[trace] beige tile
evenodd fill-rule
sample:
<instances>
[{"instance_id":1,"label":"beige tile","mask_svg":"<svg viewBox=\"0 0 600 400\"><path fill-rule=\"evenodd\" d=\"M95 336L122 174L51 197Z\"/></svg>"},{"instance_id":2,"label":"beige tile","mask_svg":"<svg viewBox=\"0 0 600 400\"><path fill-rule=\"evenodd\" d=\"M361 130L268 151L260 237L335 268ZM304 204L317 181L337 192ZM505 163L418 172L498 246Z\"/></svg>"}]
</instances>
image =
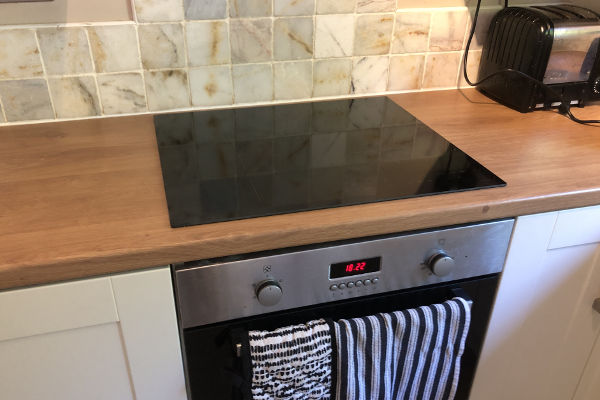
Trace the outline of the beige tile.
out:
<instances>
[{"instance_id":1,"label":"beige tile","mask_svg":"<svg viewBox=\"0 0 600 400\"><path fill-rule=\"evenodd\" d=\"M473 83L477 82L478 78L478 72L482 54L482 50L470 50L468 58L467 71L469 79ZM461 61L459 73L459 87L471 87L464 78L463 69L463 61L461 56Z\"/></svg>"},{"instance_id":2,"label":"beige tile","mask_svg":"<svg viewBox=\"0 0 600 400\"><path fill-rule=\"evenodd\" d=\"M272 60L272 20L269 18L253 19L231 20L230 25L231 56L233 64L267 61Z\"/></svg>"},{"instance_id":3,"label":"beige tile","mask_svg":"<svg viewBox=\"0 0 600 400\"><path fill-rule=\"evenodd\" d=\"M141 69L137 37L134 25L110 25L104 26L88 27L88 33L96 70L96 72L114 72L138 70Z\"/></svg>"},{"instance_id":4,"label":"beige tile","mask_svg":"<svg viewBox=\"0 0 600 400\"><path fill-rule=\"evenodd\" d=\"M145 79L148 107L151 111L175 109L180 108L189 107L190 101L187 72L183 70L170 70L166 71L146 71L144 75Z\"/></svg>"},{"instance_id":5,"label":"beige tile","mask_svg":"<svg viewBox=\"0 0 600 400\"><path fill-rule=\"evenodd\" d=\"M120 73L114 74L98 75L97 80L104 114L112 114L135 113L147 111L145 91L141 73Z\"/></svg>"},{"instance_id":6,"label":"beige tile","mask_svg":"<svg viewBox=\"0 0 600 400\"><path fill-rule=\"evenodd\" d=\"M377 55L389 53L393 24L393 14L379 14L377 15L361 15L357 17L356 29L354 47L354 55Z\"/></svg>"},{"instance_id":7,"label":"beige tile","mask_svg":"<svg viewBox=\"0 0 600 400\"><path fill-rule=\"evenodd\" d=\"M185 20L198 20L221 19L226 18L227 0L184 0Z\"/></svg>"},{"instance_id":8,"label":"beige tile","mask_svg":"<svg viewBox=\"0 0 600 400\"><path fill-rule=\"evenodd\" d=\"M181 24L152 24L150 25L140 25L138 29L141 53L142 64L145 69L176 68L185 66L184 47L183 30Z\"/></svg>"},{"instance_id":9,"label":"beige tile","mask_svg":"<svg viewBox=\"0 0 600 400\"><path fill-rule=\"evenodd\" d=\"M352 56L354 45L354 15L320 15L316 17L315 42L315 57L320 58L343 57Z\"/></svg>"},{"instance_id":10,"label":"beige tile","mask_svg":"<svg viewBox=\"0 0 600 400\"><path fill-rule=\"evenodd\" d=\"M358 0L356 13L365 13L386 12L395 11L396 7L396 0Z\"/></svg>"},{"instance_id":11,"label":"beige tile","mask_svg":"<svg viewBox=\"0 0 600 400\"><path fill-rule=\"evenodd\" d=\"M310 98L312 93L312 63L309 61L300 61L296 62L274 63L274 100L301 99Z\"/></svg>"},{"instance_id":12,"label":"beige tile","mask_svg":"<svg viewBox=\"0 0 600 400\"><path fill-rule=\"evenodd\" d=\"M80 77L54 78L49 79L49 87L56 113L57 118L69 118L93 116L100 115L100 109L97 92L96 82L94 78L90 76L84 76Z\"/></svg>"},{"instance_id":13,"label":"beige tile","mask_svg":"<svg viewBox=\"0 0 600 400\"><path fill-rule=\"evenodd\" d=\"M468 17L468 11L466 9L454 11L436 11L432 13L429 47L430 51L452 51L461 50L463 46Z\"/></svg>"},{"instance_id":14,"label":"beige tile","mask_svg":"<svg viewBox=\"0 0 600 400\"><path fill-rule=\"evenodd\" d=\"M53 119L54 115L50 101L48 86L46 80L42 79L29 79L24 80L0 81L0 98L2 102L7 121L10 122L46 119Z\"/></svg>"},{"instance_id":15,"label":"beige tile","mask_svg":"<svg viewBox=\"0 0 600 400\"><path fill-rule=\"evenodd\" d=\"M389 65L389 56L375 56L373 57L367 57L355 58L354 61L352 75L352 93L376 93L385 91L387 86Z\"/></svg>"},{"instance_id":16,"label":"beige tile","mask_svg":"<svg viewBox=\"0 0 600 400\"><path fill-rule=\"evenodd\" d=\"M425 55L402 55L398 56L392 56L390 59L390 68L389 75L388 90L392 91L420 89L423 74L423 70L425 59Z\"/></svg>"},{"instance_id":17,"label":"beige tile","mask_svg":"<svg viewBox=\"0 0 600 400\"><path fill-rule=\"evenodd\" d=\"M313 69L313 97L327 96L346 95L350 93L350 86L352 66L352 61L350 58L342 59L318 60L314 62Z\"/></svg>"},{"instance_id":18,"label":"beige tile","mask_svg":"<svg viewBox=\"0 0 600 400\"><path fill-rule=\"evenodd\" d=\"M295 18L276 18L274 24L274 56L275 60L291 60L312 58L313 54L313 17L297 17Z\"/></svg>"},{"instance_id":19,"label":"beige tile","mask_svg":"<svg viewBox=\"0 0 600 400\"><path fill-rule=\"evenodd\" d=\"M4 116L4 112L3 107L1 103L1 98L0 101L0 123L6 122L6 120Z\"/></svg>"},{"instance_id":20,"label":"beige tile","mask_svg":"<svg viewBox=\"0 0 600 400\"><path fill-rule=\"evenodd\" d=\"M204 106L227 105L233 104L233 92L231 70L231 66L210 66L191 69L189 73L191 94L192 100L192 105L197 106Z\"/></svg>"},{"instance_id":21,"label":"beige tile","mask_svg":"<svg viewBox=\"0 0 600 400\"><path fill-rule=\"evenodd\" d=\"M229 13L231 17L262 17L271 16L272 12L273 0L230 0L229 9Z\"/></svg>"},{"instance_id":22,"label":"beige tile","mask_svg":"<svg viewBox=\"0 0 600 400\"><path fill-rule=\"evenodd\" d=\"M304 16L313 15L315 10L315 0L274 0L274 15L279 16L297 16L301 15Z\"/></svg>"},{"instance_id":23,"label":"beige tile","mask_svg":"<svg viewBox=\"0 0 600 400\"><path fill-rule=\"evenodd\" d=\"M397 5L398 9L413 8L430 8L453 7L463 7L466 5L475 5L478 0L422 0L418 1L412 0L398 0ZM498 5L503 0L483 0L482 3L484 5Z\"/></svg>"},{"instance_id":24,"label":"beige tile","mask_svg":"<svg viewBox=\"0 0 600 400\"><path fill-rule=\"evenodd\" d=\"M178 21L183 20L183 8L181 0L135 0L134 2L137 18L139 22L155 22Z\"/></svg>"},{"instance_id":25,"label":"beige tile","mask_svg":"<svg viewBox=\"0 0 600 400\"><path fill-rule=\"evenodd\" d=\"M461 52L453 52L451 53L429 53L426 57L424 77L422 85L422 88L432 89L433 88L453 88L457 86L458 69L460 64Z\"/></svg>"},{"instance_id":26,"label":"beige tile","mask_svg":"<svg viewBox=\"0 0 600 400\"><path fill-rule=\"evenodd\" d=\"M425 52L428 50L431 15L429 12L398 12L395 17L396 19L392 44L392 53L400 54L401 53L410 53Z\"/></svg>"},{"instance_id":27,"label":"beige tile","mask_svg":"<svg viewBox=\"0 0 600 400\"><path fill-rule=\"evenodd\" d=\"M234 93L234 99L235 103L249 103L267 101L273 100L273 72L271 64L252 64L248 65L233 65L232 69L232 73Z\"/></svg>"},{"instance_id":28,"label":"beige tile","mask_svg":"<svg viewBox=\"0 0 600 400\"><path fill-rule=\"evenodd\" d=\"M0 31L0 79L13 78L21 78L43 76L43 70L40 55L35 36L35 31L20 29L18 30L10 30Z\"/></svg>"},{"instance_id":29,"label":"beige tile","mask_svg":"<svg viewBox=\"0 0 600 400\"><path fill-rule=\"evenodd\" d=\"M93 72L93 67L87 38L83 28L75 27L73 28L46 28L37 30L42 56L45 64L46 70L49 75L57 75L76 74Z\"/></svg>"},{"instance_id":30,"label":"beige tile","mask_svg":"<svg viewBox=\"0 0 600 400\"><path fill-rule=\"evenodd\" d=\"M477 24L472 42L471 43L471 49L478 50L482 48L487 38L487 34L492 20L496 13L501 10L501 7L485 7L481 8L478 18ZM467 31L465 41L465 47L472 25L472 21L474 13L474 9L470 9L470 15L468 19L467 27Z\"/></svg>"},{"instance_id":31,"label":"beige tile","mask_svg":"<svg viewBox=\"0 0 600 400\"><path fill-rule=\"evenodd\" d=\"M316 6L318 14L329 14L352 13L355 11L356 4L356 0L317 0L317 4Z\"/></svg>"},{"instance_id":32,"label":"beige tile","mask_svg":"<svg viewBox=\"0 0 600 400\"><path fill-rule=\"evenodd\" d=\"M198 66L227 64L231 62L229 42L229 30L227 22L223 21L204 21L200 22L190 22L186 24L186 35L187 39L188 55L190 66Z\"/></svg>"}]
</instances>

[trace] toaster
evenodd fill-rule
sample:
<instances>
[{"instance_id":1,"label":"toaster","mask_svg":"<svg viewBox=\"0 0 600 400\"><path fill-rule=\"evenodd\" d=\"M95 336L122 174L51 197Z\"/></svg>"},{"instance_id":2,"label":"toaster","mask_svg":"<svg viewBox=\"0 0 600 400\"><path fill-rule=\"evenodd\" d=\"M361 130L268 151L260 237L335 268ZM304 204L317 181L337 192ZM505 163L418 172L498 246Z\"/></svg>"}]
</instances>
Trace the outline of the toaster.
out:
<instances>
[{"instance_id":1,"label":"toaster","mask_svg":"<svg viewBox=\"0 0 600 400\"><path fill-rule=\"evenodd\" d=\"M583 106L587 101L600 99L600 14L586 8L572 5L554 5L550 6L508 7L497 13L492 20L482 52L477 88L487 96L522 113L557 106L564 102ZM508 69L519 71L544 84L544 86L518 73L506 71ZM483 79L495 73L490 79Z\"/></svg>"}]
</instances>

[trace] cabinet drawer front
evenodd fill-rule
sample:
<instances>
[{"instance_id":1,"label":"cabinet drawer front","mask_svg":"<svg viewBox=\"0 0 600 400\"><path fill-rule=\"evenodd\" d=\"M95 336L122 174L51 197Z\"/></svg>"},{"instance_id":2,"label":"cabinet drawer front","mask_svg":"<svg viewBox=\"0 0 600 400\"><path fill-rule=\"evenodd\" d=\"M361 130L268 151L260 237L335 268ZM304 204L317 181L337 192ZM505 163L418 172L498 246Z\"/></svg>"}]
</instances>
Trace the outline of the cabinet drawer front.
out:
<instances>
[{"instance_id":1,"label":"cabinet drawer front","mask_svg":"<svg viewBox=\"0 0 600 400\"><path fill-rule=\"evenodd\" d=\"M586 244L596 243L600 243L600 206L589 207L563 211L559 211L554 230L548 248L553 249Z\"/></svg>"},{"instance_id":2,"label":"cabinet drawer front","mask_svg":"<svg viewBox=\"0 0 600 400\"><path fill-rule=\"evenodd\" d=\"M111 284L109 277L93 279L1 292L0 297L0 341L23 337L119 321L115 305Z\"/></svg>"}]
</instances>

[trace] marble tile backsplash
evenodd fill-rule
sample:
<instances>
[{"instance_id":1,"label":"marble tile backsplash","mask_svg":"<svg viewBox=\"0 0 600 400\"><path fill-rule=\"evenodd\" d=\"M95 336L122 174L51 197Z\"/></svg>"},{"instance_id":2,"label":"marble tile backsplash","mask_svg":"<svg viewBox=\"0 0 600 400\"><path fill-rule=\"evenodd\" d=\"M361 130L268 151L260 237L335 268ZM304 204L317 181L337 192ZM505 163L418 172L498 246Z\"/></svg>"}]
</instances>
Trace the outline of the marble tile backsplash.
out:
<instances>
[{"instance_id":1,"label":"marble tile backsplash","mask_svg":"<svg viewBox=\"0 0 600 400\"><path fill-rule=\"evenodd\" d=\"M69 24L62 26L0 26L0 125L45 120L70 119L188 109L198 109L259 103L271 103L320 98L454 88L465 84L459 73L471 19L468 7L398 9L397 0L135 0L135 22L121 23ZM481 20L472 48L468 69L475 77L487 26L499 5L482 9Z\"/></svg>"}]
</instances>

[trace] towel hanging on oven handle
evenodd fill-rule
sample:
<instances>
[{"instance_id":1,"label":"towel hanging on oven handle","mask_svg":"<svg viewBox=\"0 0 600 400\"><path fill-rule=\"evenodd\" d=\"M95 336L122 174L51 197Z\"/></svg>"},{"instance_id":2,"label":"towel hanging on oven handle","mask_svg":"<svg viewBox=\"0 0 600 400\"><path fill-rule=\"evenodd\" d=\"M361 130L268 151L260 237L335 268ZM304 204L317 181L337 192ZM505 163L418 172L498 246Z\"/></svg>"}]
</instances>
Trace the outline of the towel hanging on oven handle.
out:
<instances>
[{"instance_id":1,"label":"towel hanging on oven handle","mask_svg":"<svg viewBox=\"0 0 600 400\"><path fill-rule=\"evenodd\" d=\"M450 289L451 296L454 297L459 297L465 300L469 305L472 309L473 304L473 300L470 297L465 290L459 287L454 288ZM239 343L236 343L234 347L235 353L238 358L241 357L242 351L242 344L238 342Z\"/></svg>"}]
</instances>

